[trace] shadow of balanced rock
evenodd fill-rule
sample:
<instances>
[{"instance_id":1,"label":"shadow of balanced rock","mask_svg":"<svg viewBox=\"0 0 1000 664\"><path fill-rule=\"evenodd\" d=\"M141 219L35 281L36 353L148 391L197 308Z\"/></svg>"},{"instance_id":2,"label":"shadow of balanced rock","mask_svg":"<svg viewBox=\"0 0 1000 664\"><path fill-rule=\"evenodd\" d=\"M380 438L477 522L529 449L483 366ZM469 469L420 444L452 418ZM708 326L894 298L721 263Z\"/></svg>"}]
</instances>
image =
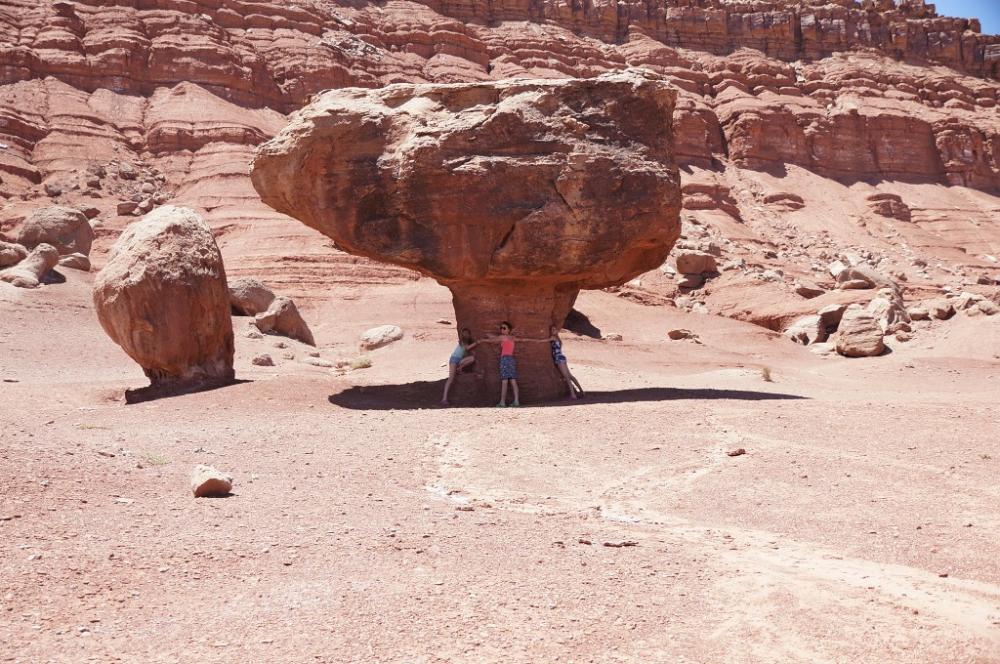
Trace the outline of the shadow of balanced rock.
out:
<instances>
[{"instance_id":1,"label":"shadow of balanced rock","mask_svg":"<svg viewBox=\"0 0 1000 664\"><path fill-rule=\"evenodd\" d=\"M523 400L540 401L564 395L566 387L553 364L547 339L550 325L562 326L580 290L616 286L662 264L680 233L679 175L675 164L672 116L677 93L662 77L643 70L627 70L588 79L495 81L457 84L396 84L377 89L340 89L323 93L294 115L284 131L258 148L252 167L251 180L265 203L332 238L343 251L418 270L451 289L459 328L468 327L476 338L497 333L500 321L512 321L518 341L516 352ZM479 403L495 402L500 394L497 344L483 344L475 349L476 371L462 375L454 394L468 393Z\"/></svg>"}]
</instances>

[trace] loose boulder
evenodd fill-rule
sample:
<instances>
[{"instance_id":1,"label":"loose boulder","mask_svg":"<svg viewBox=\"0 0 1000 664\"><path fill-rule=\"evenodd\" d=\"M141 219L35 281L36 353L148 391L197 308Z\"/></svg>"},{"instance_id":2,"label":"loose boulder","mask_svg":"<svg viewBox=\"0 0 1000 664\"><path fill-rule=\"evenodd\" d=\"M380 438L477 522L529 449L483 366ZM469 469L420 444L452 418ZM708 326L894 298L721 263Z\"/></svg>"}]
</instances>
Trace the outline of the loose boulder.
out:
<instances>
[{"instance_id":1,"label":"loose boulder","mask_svg":"<svg viewBox=\"0 0 1000 664\"><path fill-rule=\"evenodd\" d=\"M251 363L255 366L270 367L274 366L274 362L272 357L269 354L264 353L253 356Z\"/></svg>"},{"instance_id":2,"label":"loose boulder","mask_svg":"<svg viewBox=\"0 0 1000 664\"><path fill-rule=\"evenodd\" d=\"M690 250L678 251L676 257L676 268L678 273L685 275L696 275L716 273L718 270L715 256L710 253L706 252Z\"/></svg>"},{"instance_id":3,"label":"loose boulder","mask_svg":"<svg viewBox=\"0 0 1000 664\"><path fill-rule=\"evenodd\" d=\"M380 348L403 338L403 330L399 327L395 325L382 325L368 330L362 334L360 344L363 349L370 350Z\"/></svg>"},{"instance_id":4,"label":"loose boulder","mask_svg":"<svg viewBox=\"0 0 1000 664\"><path fill-rule=\"evenodd\" d=\"M847 357L870 357L882 354L885 349L883 337L884 333L875 317L859 305L851 305L845 311L839 327L836 342L836 349L838 353Z\"/></svg>"},{"instance_id":5,"label":"loose boulder","mask_svg":"<svg viewBox=\"0 0 1000 664\"><path fill-rule=\"evenodd\" d=\"M820 324L827 334L832 334L838 329L844 313L846 309L846 305L842 304L830 304L820 309L817 314L820 318Z\"/></svg>"},{"instance_id":6,"label":"loose boulder","mask_svg":"<svg viewBox=\"0 0 1000 664\"><path fill-rule=\"evenodd\" d=\"M74 208L62 206L51 206L36 210L25 219L18 233L17 242L29 249L44 243L54 246L60 255L79 253L89 256L94 236L94 232L85 214Z\"/></svg>"},{"instance_id":7,"label":"loose boulder","mask_svg":"<svg viewBox=\"0 0 1000 664\"><path fill-rule=\"evenodd\" d=\"M273 299L266 311L256 316L254 321L257 329L264 333L278 334L315 347L314 337L310 329L302 317L294 303L290 298L279 296Z\"/></svg>"},{"instance_id":8,"label":"loose boulder","mask_svg":"<svg viewBox=\"0 0 1000 664\"><path fill-rule=\"evenodd\" d=\"M210 466L204 465L196 465L193 471L191 479L191 486L195 497L226 497L231 493L233 482L232 477Z\"/></svg>"},{"instance_id":9,"label":"loose boulder","mask_svg":"<svg viewBox=\"0 0 1000 664\"><path fill-rule=\"evenodd\" d=\"M824 342L827 338L826 328L822 323L821 315L810 315L797 320L785 331L785 335L793 341L805 345L809 345L815 343Z\"/></svg>"},{"instance_id":10,"label":"loose boulder","mask_svg":"<svg viewBox=\"0 0 1000 664\"><path fill-rule=\"evenodd\" d=\"M868 310L876 319L883 331L888 331L896 322L904 322L909 323L911 319L901 298L892 289L887 289L880 292L878 297L874 298L868 305Z\"/></svg>"},{"instance_id":11,"label":"loose boulder","mask_svg":"<svg viewBox=\"0 0 1000 664\"><path fill-rule=\"evenodd\" d=\"M687 339L696 340L700 337L689 330L680 328L669 330L667 333L668 338L672 340L682 340Z\"/></svg>"},{"instance_id":12,"label":"loose boulder","mask_svg":"<svg viewBox=\"0 0 1000 664\"><path fill-rule=\"evenodd\" d=\"M867 265L862 263L843 269L836 277L841 289L850 289L846 284L852 283L853 289L858 287L851 282L865 282L868 288L891 288L898 291L898 285L893 281L873 268Z\"/></svg>"},{"instance_id":13,"label":"loose boulder","mask_svg":"<svg viewBox=\"0 0 1000 664\"><path fill-rule=\"evenodd\" d=\"M10 267L20 262L26 258L28 254L27 248L20 244L0 241L0 269Z\"/></svg>"},{"instance_id":14,"label":"loose boulder","mask_svg":"<svg viewBox=\"0 0 1000 664\"><path fill-rule=\"evenodd\" d=\"M21 288L36 288L42 284L47 273L57 265L59 257L58 252L53 246L44 243L35 247L22 261L11 267L0 271L0 280Z\"/></svg>"},{"instance_id":15,"label":"loose boulder","mask_svg":"<svg viewBox=\"0 0 1000 664\"><path fill-rule=\"evenodd\" d=\"M254 278L241 278L229 282L229 292L232 311L233 315L250 316L255 316L266 311L275 298L275 294L261 282Z\"/></svg>"},{"instance_id":16,"label":"loose boulder","mask_svg":"<svg viewBox=\"0 0 1000 664\"><path fill-rule=\"evenodd\" d=\"M954 305L946 299L937 299L924 303L931 317L940 320L947 320L954 316L956 312Z\"/></svg>"},{"instance_id":17,"label":"loose boulder","mask_svg":"<svg viewBox=\"0 0 1000 664\"><path fill-rule=\"evenodd\" d=\"M82 271L89 272L91 269L91 263L89 258L87 255L80 253L73 253L60 257L58 262L59 266Z\"/></svg>"},{"instance_id":18,"label":"loose boulder","mask_svg":"<svg viewBox=\"0 0 1000 664\"><path fill-rule=\"evenodd\" d=\"M887 193L876 193L867 198L869 209L876 214L888 218L893 218L907 222L911 221L911 210L899 195Z\"/></svg>"},{"instance_id":19,"label":"loose boulder","mask_svg":"<svg viewBox=\"0 0 1000 664\"><path fill-rule=\"evenodd\" d=\"M112 249L107 264L96 276L93 296L98 317L104 330L142 368L154 387L177 387L228 383L233 380L234 342L225 272L221 254L209 227L199 215L187 208L165 206L127 227Z\"/></svg>"},{"instance_id":20,"label":"loose boulder","mask_svg":"<svg viewBox=\"0 0 1000 664\"><path fill-rule=\"evenodd\" d=\"M827 292L814 283L806 281L799 281L794 285L795 293L807 299L811 299L819 296Z\"/></svg>"}]
</instances>

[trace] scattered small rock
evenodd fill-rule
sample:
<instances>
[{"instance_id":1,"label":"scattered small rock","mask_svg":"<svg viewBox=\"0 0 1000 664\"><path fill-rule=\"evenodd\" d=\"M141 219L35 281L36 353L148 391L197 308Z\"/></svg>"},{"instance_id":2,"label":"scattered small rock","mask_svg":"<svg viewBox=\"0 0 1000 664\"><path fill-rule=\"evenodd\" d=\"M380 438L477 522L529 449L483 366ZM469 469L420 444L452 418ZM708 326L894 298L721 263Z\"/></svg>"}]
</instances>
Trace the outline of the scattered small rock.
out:
<instances>
[{"instance_id":1,"label":"scattered small rock","mask_svg":"<svg viewBox=\"0 0 1000 664\"><path fill-rule=\"evenodd\" d=\"M799 295L807 299L811 299L822 295L826 291L811 282L801 281L795 284L795 292Z\"/></svg>"},{"instance_id":2,"label":"scattered small rock","mask_svg":"<svg viewBox=\"0 0 1000 664\"><path fill-rule=\"evenodd\" d=\"M259 354L254 356L252 360L252 364L256 366L274 366L274 362L272 358L269 354Z\"/></svg>"},{"instance_id":3,"label":"scattered small rock","mask_svg":"<svg viewBox=\"0 0 1000 664\"><path fill-rule=\"evenodd\" d=\"M714 273L718 271L715 257L711 253L691 250L687 250L678 252L675 260L677 272L686 275L700 275L704 273Z\"/></svg>"},{"instance_id":4,"label":"scattered small rock","mask_svg":"<svg viewBox=\"0 0 1000 664\"><path fill-rule=\"evenodd\" d=\"M210 466L200 464L194 467L191 479L191 485L195 497L223 497L228 495L231 491L233 483L233 478Z\"/></svg>"},{"instance_id":5,"label":"scattered small rock","mask_svg":"<svg viewBox=\"0 0 1000 664\"><path fill-rule=\"evenodd\" d=\"M698 335L687 329L674 329L667 332L667 336L672 340L680 340L687 339L696 340L698 339Z\"/></svg>"},{"instance_id":6,"label":"scattered small rock","mask_svg":"<svg viewBox=\"0 0 1000 664\"><path fill-rule=\"evenodd\" d=\"M89 257L83 253L76 252L59 258L58 265L62 267L88 272L91 270L91 263Z\"/></svg>"},{"instance_id":7,"label":"scattered small rock","mask_svg":"<svg viewBox=\"0 0 1000 664\"><path fill-rule=\"evenodd\" d=\"M746 454L746 450L743 448L736 448L738 449L731 450L726 453L728 457L734 457L741 456Z\"/></svg>"},{"instance_id":8,"label":"scattered small rock","mask_svg":"<svg viewBox=\"0 0 1000 664\"><path fill-rule=\"evenodd\" d=\"M315 341L311 331L292 300L283 296L278 296L271 302L266 311L256 315L254 322L256 326L261 332L279 334L315 347Z\"/></svg>"},{"instance_id":9,"label":"scattered small rock","mask_svg":"<svg viewBox=\"0 0 1000 664\"><path fill-rule=\"evenodd\" d=\"M360 344L363 349L367 350L371 350L383 347L403 338L404 333L402 329L395 325L384 325L372 328L362 333Z\"/></svg>"}]
</instances>

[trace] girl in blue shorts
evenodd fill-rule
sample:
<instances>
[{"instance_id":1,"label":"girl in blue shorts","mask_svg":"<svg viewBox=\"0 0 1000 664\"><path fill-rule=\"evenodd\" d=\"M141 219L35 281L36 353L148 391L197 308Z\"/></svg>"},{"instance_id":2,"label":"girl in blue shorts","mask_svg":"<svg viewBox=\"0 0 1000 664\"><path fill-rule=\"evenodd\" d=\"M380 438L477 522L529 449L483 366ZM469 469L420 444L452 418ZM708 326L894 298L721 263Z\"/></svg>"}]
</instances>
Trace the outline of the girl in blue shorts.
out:
<instances>
[{"instance_id":1,"label":"girl in blue shorts","mask_svg":"<svg viewBox=\"0 0 1000 664\"><path fill-rule=\"evenodd\" d=\"M569 392L569 398L574 400L583 395L583 390L578 380L573 376L568 367L567 359L562 350L562 343L556 326L550 326L550 345L553 361L560 372L567 385Z\"/></svg>"},{"instance_id":2,"label":"girl in blue shorts","mask_svg":"<svg viewBox=\"0 0 1000 664\"><path fill-rule=\"evenodd\" d=\"M456 375L460 370L464 369L475 362L475 357L469 353L479 344L472 339L471 331L467 328L463 328L460 333L459 342L449 358L449 375L444 388L444 393L441 402L442 407L450 405L448 399L450 390Z\"/></svg>"}]
</instances>

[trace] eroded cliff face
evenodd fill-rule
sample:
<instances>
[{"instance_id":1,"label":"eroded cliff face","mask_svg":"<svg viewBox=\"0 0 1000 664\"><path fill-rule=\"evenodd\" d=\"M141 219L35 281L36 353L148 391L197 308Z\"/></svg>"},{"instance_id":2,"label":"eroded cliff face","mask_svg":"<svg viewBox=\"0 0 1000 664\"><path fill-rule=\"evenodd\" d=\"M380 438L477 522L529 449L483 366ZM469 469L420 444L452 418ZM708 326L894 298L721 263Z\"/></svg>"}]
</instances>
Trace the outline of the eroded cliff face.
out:
<instances>
[{"instance_id":1,"label":"eroded cliff face","mask_svg":"<svg viewBox=\"0 0 1000 664\"><path fill-rule=\"evenodd\" d=\"M653 2L385 2L174 0L64 1L11 0L0 9L0 194L8 201L0 215L0 230L10 231L34 206L57 203L94 205L101 211L96 260L128 219L115 208L137 188L117 177L117 163L128 162L155 178L158 199L201 209L215 230L233 276L267 272L282 291L305 296L334 281L381 282L410 278L412 273L339 254L321 236L263 207L249 184L246 167L255 146L277 133L289 114L321 90L346 86L375 87L396 82L461 82L510 78L585 77L637 65L660 73L681 90L674 116L677 155L687 188L688 220L727 240L761 234L746 227L730 228L728 219L762 223L758 206L791 220L798 212L759 201L754 189L788 193L798 185L782 175L803 172L836 190L848 188L846 203L865 212L867 197L882 192L905 197L915 212L909 226L896 229L903 241L930 246L931 259L958 260L955 270L977 269L977 255L1000 253L997 227L968 220L991 219L1000 187L1000 115L997 111L1000 37L980 35L975 21L939 17L920 2L855 1L743 2L684 0ZM846 243L885 242L864 230ZM915 185L952 185L929 196ZM86 177L87 168L107 170L108 176Z\"/></svg>"}]
</instances>

